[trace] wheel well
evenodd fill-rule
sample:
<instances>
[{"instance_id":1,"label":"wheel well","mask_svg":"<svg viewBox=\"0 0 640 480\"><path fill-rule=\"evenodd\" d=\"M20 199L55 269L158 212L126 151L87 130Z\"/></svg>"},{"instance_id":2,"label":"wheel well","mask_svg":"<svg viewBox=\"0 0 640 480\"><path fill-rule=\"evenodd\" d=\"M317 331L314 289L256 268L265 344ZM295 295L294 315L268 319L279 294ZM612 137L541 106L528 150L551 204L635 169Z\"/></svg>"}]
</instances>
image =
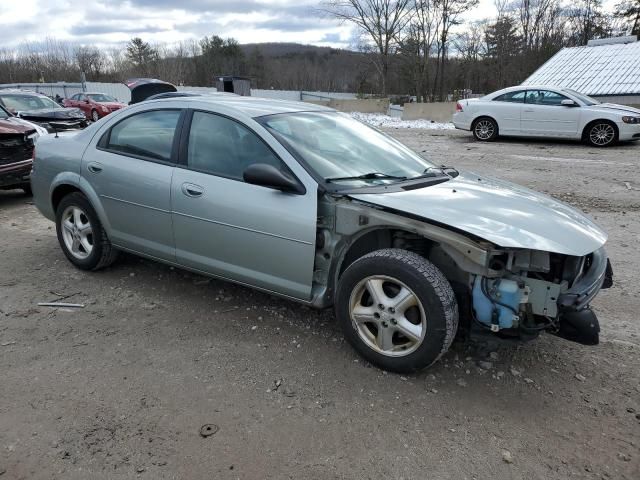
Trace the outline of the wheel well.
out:
<instances>
[{"instance_id":1,"label":"wheel well","mask_svg":"<svg viewBox=\"0 0 640 480\"><path fill-rule=\"evenodd\" d=\"M473 120L471 126L472 131L475 127L476 123L482 119L489 119L495 122L497 128L499 128L498 123L494 118L488 115L481 115Z\"/></svg>"},{"instance_id":2,"label":"wheel well","mask_svg":"<svg viewBox=\"0 0 640 480\"><path fill-rule=\"evenodd\" d=\"M385 248L399 248L415 252L426 257L433 243L429 240L423 237L418 234L402 230L382 228L371 231L357 238L349 247L345 253L340 265L339 276L341 276L348 266L363 256L373 251Z\"/></svg>"},{"instance_id":3,"label":"wheel well","mask_svg":"<svg viewBox=\"0 0 640 480\"><path fill-rule=\"evenodd\" d=\"M599 123L607 123L613 126L615 133L615 138L618 138L619 132L618 127L615 122L612 121L608 119L597 119L590 122L586 125L585 126L582 133L582 140L586 140L588 133L588 131L594 124Z\"/></svg>"},{"instance_id":4,"label":"wheel well","mask_svg":"<svg viewBox=\"0 0 640 480\"><path fill-rule=\"evenodd\" d=\"M66 184L62 184L55 188L52 194L52 198L51 199L54 212L56 211L59 204L62 199L69 194L74 192L78 192L83 193L80 189L74 186Z\"/></svg>"}]
</instances>

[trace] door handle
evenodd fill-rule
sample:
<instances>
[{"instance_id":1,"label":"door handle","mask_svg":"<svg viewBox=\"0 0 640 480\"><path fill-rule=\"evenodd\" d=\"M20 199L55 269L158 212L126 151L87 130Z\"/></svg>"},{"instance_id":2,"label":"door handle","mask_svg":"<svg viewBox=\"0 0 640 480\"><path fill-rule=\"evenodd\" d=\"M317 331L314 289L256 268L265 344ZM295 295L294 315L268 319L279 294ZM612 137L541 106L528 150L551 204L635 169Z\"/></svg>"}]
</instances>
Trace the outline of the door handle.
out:
<instances>
[{"instance_id":1,"label":"door handle","mask_svg":"<svg viewBox=\"0 0 640 480\"><path fill-rule=\"evenodd\" d=\"M90 162L87 167L90 172L95 173L100 173L103 169L103 168L102 164L95 162Z\"/></svg>"},{"instance_id":2,"label":"door handle","mask_svg":"<svg viewBox=\"0 0 640 480\"><path fill-rule=\"evenodd\" d=\"M183 193L187 196L192 197L200 197L204 193L204 189L201 187L197 185L189 183L183 183L181 189Z\"/></svg>"}]
</instances>

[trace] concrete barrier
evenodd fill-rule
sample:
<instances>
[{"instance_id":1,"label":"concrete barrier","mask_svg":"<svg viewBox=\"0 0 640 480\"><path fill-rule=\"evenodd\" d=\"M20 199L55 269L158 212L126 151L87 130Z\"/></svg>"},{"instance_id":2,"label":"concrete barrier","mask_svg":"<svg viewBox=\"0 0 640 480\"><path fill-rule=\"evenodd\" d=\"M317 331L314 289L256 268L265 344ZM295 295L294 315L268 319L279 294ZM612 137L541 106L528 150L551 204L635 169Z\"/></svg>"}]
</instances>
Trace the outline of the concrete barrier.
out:
<instances>
[{"instance_id":1,"label":"concrete barrier","mask_svg":"<svg viewBox=\"0 0 640 480\"><path fill-rule=\"evenodd\" d=\"M451 122L452 116L455 111L456 102L434 102L432 103L405 103L402 116L402 120L408 120L425 119L437 122Z\"/></svg>"},{"instance_id":2,"label":"concrete barrier","mask_svg":"<svg viewBox=\"0 0 640 480\"><path fill-rule=\"evenodd\" d=\"M331 99L328 104L328 106L337 110L344 112L378 113L386 114L389 107L389 99L355 99L351 100L345 99Z\"/></svg>"}]
</instances>

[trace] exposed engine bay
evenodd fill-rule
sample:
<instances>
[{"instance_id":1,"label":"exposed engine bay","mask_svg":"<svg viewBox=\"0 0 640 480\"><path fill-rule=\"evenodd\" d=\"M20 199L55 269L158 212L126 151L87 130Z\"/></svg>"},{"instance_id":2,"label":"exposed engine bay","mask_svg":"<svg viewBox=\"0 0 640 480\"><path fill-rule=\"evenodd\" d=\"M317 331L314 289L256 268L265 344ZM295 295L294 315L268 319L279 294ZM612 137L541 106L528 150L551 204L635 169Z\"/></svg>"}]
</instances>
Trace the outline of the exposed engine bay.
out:
<instances>
[{"instance_id":1,"label":"exposed engine bay","mask_svg":"<svg viewBox=\"0 0 640 480\"><path fill-rule=\"evenodd\" d=\"M462 327L466 326L468 331L482 331L507 339L531 340L543 330L575 342L591 345L598 343L599 326L597 318L589 307L589 302L601 288L608 288L611 284L612 272L604 248L581 257L528 249L502 248L484 240L446 227L345 198L324 196L319 205L317 249L314 277L314 303L318 306L328 306L331 301L332 290L341 272L355 259L370 251L382 248L400 248L418 253L434 263L444 274L453 287L458 299Z\"/></svg>"}]
</instances>

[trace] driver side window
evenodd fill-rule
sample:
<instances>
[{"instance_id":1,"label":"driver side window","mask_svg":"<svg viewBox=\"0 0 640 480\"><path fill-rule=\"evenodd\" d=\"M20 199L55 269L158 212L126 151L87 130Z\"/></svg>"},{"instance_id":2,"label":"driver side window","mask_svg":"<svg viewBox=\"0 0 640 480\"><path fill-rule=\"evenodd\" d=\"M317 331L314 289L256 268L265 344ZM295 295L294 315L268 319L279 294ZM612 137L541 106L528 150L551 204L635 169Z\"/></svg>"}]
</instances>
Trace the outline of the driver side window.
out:
<instances>
[{"instance_id":1,"label":"driver side window","mask_svg":"<svg viewBox=\"0 0 640 480\"><path fill-rule=\"evenodd\" d=\"M528 90L526 97L526 104L534 104L550 106L560 106L562 101L569 98L555 92L543 90Z\"/></svg>"},{"instance_id":2,"label":"driver side window","mask_svg":"<svg viewBox=\"0 0 640 480\"><path fill-rule=\"evenodd\" d=\"M194 112L189 135L187 161L189 168L203 172L236 180L243 181L243 174L248 166L258 163L270 164L281 170L288 170L284 164L256 134L239 123L219 115L201 112Z\"/></svg>"}]
</instances>

